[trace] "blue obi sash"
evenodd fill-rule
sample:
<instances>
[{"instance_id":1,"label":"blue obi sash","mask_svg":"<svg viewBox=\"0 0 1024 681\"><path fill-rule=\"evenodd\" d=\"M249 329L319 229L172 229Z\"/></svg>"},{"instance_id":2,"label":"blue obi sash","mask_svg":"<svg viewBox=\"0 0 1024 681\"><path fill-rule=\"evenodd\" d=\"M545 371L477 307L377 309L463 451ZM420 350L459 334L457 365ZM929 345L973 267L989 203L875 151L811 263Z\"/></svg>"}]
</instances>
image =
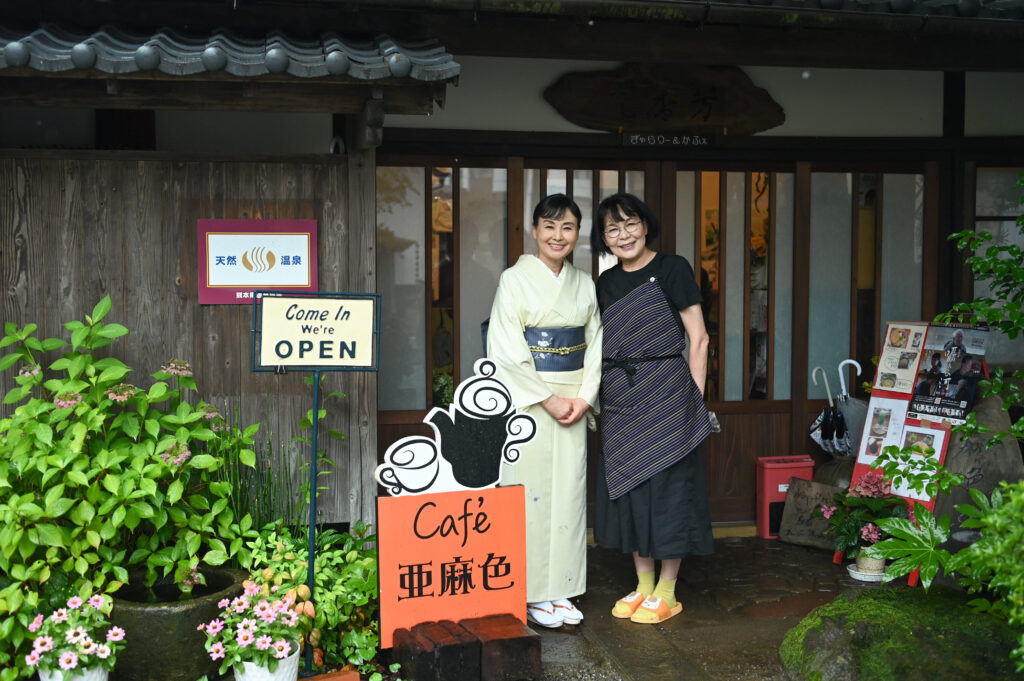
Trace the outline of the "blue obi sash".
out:
<instances>
[{"instance_id":1,"label":"blue obi sash","mask_svg":"<svg viewBox=\"0 0 1024 681\"><path fill-rule=\"evenodd\" d=\"M548 328L528 327L524 328L524 335L537 371L552 372L575 371L583 368L586 345L585 336L585 326L575 327Z\"/></svg>"}]
</instances>

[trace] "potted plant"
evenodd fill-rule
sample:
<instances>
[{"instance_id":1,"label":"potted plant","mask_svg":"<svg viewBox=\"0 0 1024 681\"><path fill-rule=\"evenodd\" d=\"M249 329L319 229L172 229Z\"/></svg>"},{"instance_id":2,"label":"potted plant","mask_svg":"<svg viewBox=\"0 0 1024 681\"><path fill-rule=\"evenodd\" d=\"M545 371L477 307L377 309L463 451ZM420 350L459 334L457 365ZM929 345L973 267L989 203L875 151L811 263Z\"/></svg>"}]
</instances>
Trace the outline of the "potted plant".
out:
<instances>
[{"instance_id":1,"label":"potted plant","mask_svg":"<svg viewBox=\"0 0 1024 681\"><path fill-rule=\"evenodd\" d=\"M299 655L303 638L311 626L311 619L315 610L310 601L298 602L299 589L271 589L247 579L243 594L233 599L224 599L218 604L222 609L219 616L199 627L207 636L206 649L212 661L220 661L219 673L223 675L232 668L236 681L295 681L298 676Z\"/></svg>"},{"instance_id":2,"label":"potted plant","mask_svg":"<svg viewBox=\"0 0 1024 681\"><path fill-rule=\"evenodd\" d=\"M908 518L908 508L905 499L891 495L889 481L879 472L869 471L847 489L834 495L834 504L826 504L815 510L814 515L825 518L830 522L826 533L832 534L836 551L857 559L856 573L881 575L884 571L884 561L879 565L877 560L863 554L862 549L881 540L882 532L876 521L885 518Z\"/></svg>"},{"instance_id":3,"label":"potted plant","mask_svg":"<svg viewBox=\"0 0 1024 681\"><path fill-rule=\"evenodd\" d=\"M4 396L5 404L14 405L11 417L0 420L0 564L0 638L9 643L0 650L0 681L9 681L31 672L25 661L32 648L30 625L37 611L76 595L84 599L95 593L117 594L129 579L129 567L138 567L138 579L148 588L164 577L175 584L171 599L186 598L207 581L203 570L246 552L244 540L253 535L249 517L235 517L227 505L232 485L211 475L223 464L218 453L233 447L245 463L252 464L251 439L256 427L218 430L211 426L216 414L205 402L185 399L196 387L187 363L174 359L152 375L155 380L147 389L131 383L132 369L104 349L104 358L95 353L129 333L123 325L103 322L112 305L107 295L84 320L65 323L70 338L36 338L37 325L6 324L0 347L10 349L0 360L0 371L19 366L15 387ZM174 649L166 632L160 645L143 648L150 664L156 653ZM119 607L111 611L116 623ZM161 600L155 591L148 597Z\"/></svg>"},{"instance_id":4,"label":"potted plant","mask_svg":"<svg viewBox=\"0 0 1024 681\"><path fill-rule=\"evenodd\" d=\"M95 594L84 600L78 595L68 599L65 606L57 609L45 616L39 612L27 627L32 636L32 651L25 656L24 662L27 668L39 671L40 681L105 681L115 662L118 651L124 647L125 631L108 621L112 603L109 596Z\"/></svg>"}]
</instances>

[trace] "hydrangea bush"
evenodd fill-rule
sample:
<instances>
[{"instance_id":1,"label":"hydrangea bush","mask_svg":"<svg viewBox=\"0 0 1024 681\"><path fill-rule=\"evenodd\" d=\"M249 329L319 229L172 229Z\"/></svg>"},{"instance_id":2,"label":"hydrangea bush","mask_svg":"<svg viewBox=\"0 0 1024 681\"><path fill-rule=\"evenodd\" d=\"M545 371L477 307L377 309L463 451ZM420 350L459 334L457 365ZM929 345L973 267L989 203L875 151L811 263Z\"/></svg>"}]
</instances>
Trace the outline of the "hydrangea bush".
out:
<instances>
[{"instance_id":1,"label":"hydrangea bush","mask_svg":"<svg viewBox=\"0 0 1024 681\"><path fill-rule=\"evenodd\" d=\"M73 594L81 597L114 592L128 579L128 566L145 567L147 584L171 573L185 595L202 579L199 564L220 565L231 556L245 557L245 539L254 536L249 516L236 517L229 504L231 485L215 475L228 451L250 466L255 458L250 447L257 425L244 430L219 428L216 412L203 402L191 403L182 389L197 390L188 363L176 359L161 368L148 388L138 386L130 367L116 357L93 354L129 333L123 325L103 322L111 307L109 295L99 302L85 320L65 323L70 338L36 338L37 325L6 324L0 347L9 349L0 360L0 372L21 365L3 402L14 407L13 415L0 421L0 603L0 681L10 681L32 672L25 662L32 648L30 625L38 612L57 609Z\"/></svg>"}]
</instances>

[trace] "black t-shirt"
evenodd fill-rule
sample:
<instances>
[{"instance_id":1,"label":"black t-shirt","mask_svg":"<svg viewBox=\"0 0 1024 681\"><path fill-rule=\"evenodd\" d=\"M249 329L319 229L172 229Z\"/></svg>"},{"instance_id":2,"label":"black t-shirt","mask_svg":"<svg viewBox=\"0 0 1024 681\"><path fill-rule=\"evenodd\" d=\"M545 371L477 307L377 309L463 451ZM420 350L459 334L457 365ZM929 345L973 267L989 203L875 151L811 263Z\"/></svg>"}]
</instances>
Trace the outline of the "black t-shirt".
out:
<instances>
[{"instance_id":1,"label":"black t-shirt","mask_svg":"<svg viewBox=\"0 0 1024 681\"><path fill-rule=\"evenodd\" d=\"M615 302L652 277L656 278L675 312L679 323L678 313L691 306L702 302L702 296L691 265L685 258L674 254L657 253L649 264L639 270L626 272L619 263L600 275L597 285L597 293L599 306L602 311Z\"/></svg>"}]
</instances>

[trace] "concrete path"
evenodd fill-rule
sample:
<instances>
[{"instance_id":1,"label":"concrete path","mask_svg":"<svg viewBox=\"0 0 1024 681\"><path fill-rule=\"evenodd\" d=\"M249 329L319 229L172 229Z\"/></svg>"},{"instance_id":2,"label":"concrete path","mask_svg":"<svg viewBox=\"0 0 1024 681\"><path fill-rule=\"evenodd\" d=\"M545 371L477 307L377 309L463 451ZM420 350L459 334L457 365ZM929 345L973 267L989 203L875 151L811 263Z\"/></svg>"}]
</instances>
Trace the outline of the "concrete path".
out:
<instances>
[{"instance_id":1,"label":"concrete path","mask_svg":"<svg viewBox=\"0 0 1024 681\"><path fill-rule=\"evenodd\" d=\"M832 600L845 588L883 588L851 579L844 566L833 565L829 552L752 537L716 539L714 556L684 559L677 586L677 598L685 605L682 613L661 625L641 625L611 617L610 610L615 601L636 586L631 557L595 546L588 549L588 591L577 601L586 618L581 626L549 630L533 626L541 635L545 681L591 680L596 681L776 681L785 678L778 654L783 635L815 607Z\"/></svg>"}]
</instances>

